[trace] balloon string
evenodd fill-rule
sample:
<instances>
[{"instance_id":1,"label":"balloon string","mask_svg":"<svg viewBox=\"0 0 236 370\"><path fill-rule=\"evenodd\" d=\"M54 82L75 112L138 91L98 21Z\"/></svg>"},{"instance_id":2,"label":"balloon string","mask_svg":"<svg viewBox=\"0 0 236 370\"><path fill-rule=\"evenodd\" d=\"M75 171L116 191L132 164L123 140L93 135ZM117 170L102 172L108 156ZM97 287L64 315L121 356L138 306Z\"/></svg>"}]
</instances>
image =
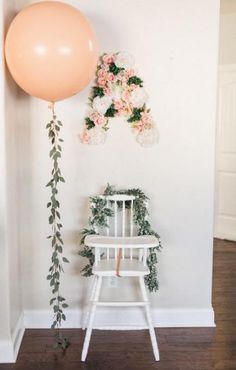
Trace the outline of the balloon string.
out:
<instances>
[{"instance_id":1,"label":"balloon string","mask_svg":"<svg viewBox=\"0 0 236 370\"><path fill-rule=\"evenodd\" d=\"M55 103L53 102L51 102L48 106L49 109L52 110L53 116L55 115Z\"/></svg>"}]
</instances>

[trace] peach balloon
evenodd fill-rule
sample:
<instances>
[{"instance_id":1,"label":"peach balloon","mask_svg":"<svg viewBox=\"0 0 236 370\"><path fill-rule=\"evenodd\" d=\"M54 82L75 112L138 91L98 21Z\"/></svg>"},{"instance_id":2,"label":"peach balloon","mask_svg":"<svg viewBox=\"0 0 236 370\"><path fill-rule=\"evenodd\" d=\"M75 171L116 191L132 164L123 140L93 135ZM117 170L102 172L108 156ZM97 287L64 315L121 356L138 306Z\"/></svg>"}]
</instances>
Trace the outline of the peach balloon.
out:
<instances>
[{"instance_id":1,"label":"peach balloon","mask_svg":"<svg viewBox=\"0 0 236 370\"><path fill-rule=\"evenodd\" d=\"M5 48L6 61L11 74L18 85L30 95L52 102L58 101L74 95L85 87L94 76L98 55L98 50L96 38L93 30L88 21L80 11L69 5L55 1L45 1L28 6L18 13L11 23L6 37Z\"/></svg>"}]
</instances>

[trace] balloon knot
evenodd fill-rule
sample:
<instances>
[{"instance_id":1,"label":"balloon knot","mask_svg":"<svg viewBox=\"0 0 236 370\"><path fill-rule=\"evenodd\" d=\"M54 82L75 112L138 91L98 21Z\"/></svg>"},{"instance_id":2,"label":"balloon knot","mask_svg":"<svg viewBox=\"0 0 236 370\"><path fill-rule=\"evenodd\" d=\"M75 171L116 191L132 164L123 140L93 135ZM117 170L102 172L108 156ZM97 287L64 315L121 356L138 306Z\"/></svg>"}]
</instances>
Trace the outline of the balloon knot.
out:
<instances>
[{"instance_id":1,"label":"balloon knot","mask_svg":"<svg viewBox=\"0 0 236 370\"><path fill-rule=\"evenodd\" d=\"M56 103L52 102L48 105L48 107L50 110L54 110L54 106L55 104Z\"/></svg>"}]
</instances>

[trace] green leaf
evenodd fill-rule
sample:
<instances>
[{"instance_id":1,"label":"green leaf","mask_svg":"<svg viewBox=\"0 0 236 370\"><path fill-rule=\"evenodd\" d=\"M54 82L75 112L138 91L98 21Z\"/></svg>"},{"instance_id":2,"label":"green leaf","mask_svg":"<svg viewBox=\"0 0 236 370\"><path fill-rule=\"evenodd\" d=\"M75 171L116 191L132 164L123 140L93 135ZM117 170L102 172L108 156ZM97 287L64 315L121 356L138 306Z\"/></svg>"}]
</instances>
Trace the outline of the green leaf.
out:
<instances>
[{"instance_id":1,"label":"green leaf","mask_svg":"<svg viewBox=\"0 0 236 370\"><path fill-rule=\"evenodd\" d=\"M116 75L122 70L124 70L124 68L120 68L115 65L115 63L111 63L109 67L109 72L114 73L112 74Z\"/></svg>"},{"instance_id":2,"label":"green leaf","mask_svg":"<svg viewBox=\"0 0 236 370\"><path fill-rule=\"evenodd\" d=\"M95 127L95 123L88 117L85 118L85 123L88 130L93 129L91 128Z\"/></svg>"},{"instance_id":3,"label":"green leaf","mask_svg":"<svg viewBox=\"0 0 236 370\"><path fill-rule=\"evenodd\" d=\"M59 244L57 247L58 252L61 253L63 252L63 250L61 246Z\"/></svg>"},{"instance_id":4,"label":"green leaf","mask_svg":"<svg viewBox=\"0 0 236 370\"><path fill-rule=\"evenodd\" d=\"M46 187L48 187L52 185L53 184L53 180L50 180L46 185Z\"/></svg>"},{"instance_id":5,"label":"green leaf","mask_svg":"<svg viewBox=\"0 0 236 370\"><path fill-rule=\"evenodd\" d=\"M132 122L139 121L141 118L141 112L143 112L143 108L134 108L132 113L130 117L127 121L131 123Z\"/></svg>"},{"instance_id":6,"label":"green leaf","mask_svg":"<svg viewBox=\"0 0 236 370\"><path fill-rule=\"evenodd\" d=\"M59 308L59 306L58 305L54 305L53 308L54 312L58 312Z\"/></svg>"},{"instance_id":7,"label":"green leaf","mask_svg":"<svg viewBox=\"0 0 236 370\"><path fill-rule=\"evenodd\" d=\"M65 257L62 258L63 262L68 263L69 263L69 260Z\"/></svg>"},{"instance_id":8,"label":"green leaf","mask_svg":"<svg viewBox=\"0 0 236 370\"><path fill-rule=\"evenodd\" d=\"M64 303L62 305L63 308L67 308L68 306L68 304Z\"/></svg>"},{"instance_id":9,"label":"green leaf","mask_svg":"<svg viewBox=\"0 0 236 370\"><path fill-rule=\"evenodd\" d=\"M127 84L130 85L132 84L139 85L141 88L142 86L143 81L138 77L136 76L132 76L128 79Z\"/></svg>"},{"instance_id":10,"label":"green leaf","mask_svg":"<svg viewBox=\"0 0 236 370\"><path fill-rule=\"evenodd\" d=\"M51 216L49 216L49 224L52 224L54 222L54 218L51 214Z\"/></svg>"},{"instance_id":11,"label":"green leaf","mask_svg":"<svg viewBox=\"0 0 236 370\"><path fill-rule=\"evenodd\" d=\"M105 114L105 117L114 117L117 112L117 109L116 111L115 107L113 103L111 105L107 110Z\"/></svg>"},{"instance_id":12,"label":"green leaf","mask_svg":"<svg viewBox=\"0 0 236 370\"><path fill-rule=\"evenodd\" d=\"M54 321L53 322L51 326L52 330L53 329L56 327L57 323L58 322Z\"/></svg>"},{"instance_id":13,"label":"green leaf","mask_svg":"<svg viewBox=\"0 0 236 370\"><path fill-rule=\"evenodd\" d=\"M50 301L50 305L54 304L53 303L56 299L57 298L52 298Z\"/></svg>"},{"instance_id":14,"label":"green leaf","mask_svg":"<svg viewBox=\"0 0 236 370\"><path fill-rule=\"evenodd\" d=\"M92 99L93 99L98 96L101 97L105 96L104 95L104 93L103 88L96 86L95 85L92 89Z\"/></svg>"}]
</instances>

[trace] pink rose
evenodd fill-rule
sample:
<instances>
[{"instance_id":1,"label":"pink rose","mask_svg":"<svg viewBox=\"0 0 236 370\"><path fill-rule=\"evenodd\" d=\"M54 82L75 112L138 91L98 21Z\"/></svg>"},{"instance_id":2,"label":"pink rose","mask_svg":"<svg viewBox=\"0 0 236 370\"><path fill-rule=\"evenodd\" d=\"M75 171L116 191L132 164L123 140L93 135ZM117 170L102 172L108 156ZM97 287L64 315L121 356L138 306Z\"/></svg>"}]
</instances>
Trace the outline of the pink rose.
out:
<instances>
[{"instance_id":1,"label":"pink rose","mask_svg":"<svg viewBox=\"0 0 236 370\"><path fill-rule=\"evenodd\" d=\"M112 64L114 61L114 56L111 54L105 54L102 59L103 59L103 61L107 64Z\"/></svg>"},{"instance_id":2,"label":"pink rose","mask_svg":"<svg viewBox=\"0 0 236 370\"><path fill-rule=\"evenodd\" d=\"M106 95L110 96L112 93L112 89L109 87L105 87L104 90L105 95Z\"/></svg>"},{"instance_id":3,"label":"pink rose","mask_svg":"<svg viewBox=\"0 0 236 370\"><path fill-rule=\"evenodd\" d=\"M108 73L107 76L107 80L113 82L115 79L115 77L113 73Z\"/></svg>"},{"instance_id":4,"label":"pink rose","mask_svg":"<svg viewBox=\"0 0 236 370\"><path fill-rule=\"evenodd\" d=\"M130 69L126 71L125 72L125 76L127 80L131 77L135 75L135 70L134 69Z\"/></svg>"},{"instance_id":5,"label":"pink rose","mask_svg":"<svg viewBox=\"0 0 236 370\"><path fill-rule=\"evenodd\" d=\"M100 68L102 69L99 69L98 74L97 72L98 77L106 79L107 73L104 69Z\"/></svg>"},{"instance_id":6,"label":"pink rose","mask_svg":"<svg viewBox=\"0 0 236 370\"><path fill-rule=\"evenodd\" d=\"M114 103L115 109L117 110L121 110L123 107L123 102L120 100L116 100Z\"/></svg>"},{"instance_id":7,"label":"pink rose","mask_svg":"<svg viewBox=\"0 0 236 370\"><path fill-rule=\"evenodd\" d=\"M137 121L139 122L135 122L134 131L137 133L143 132L145 128L145 124L141 121Z\"/></svg>"},{"instance_id":8,"label":"pink rose","mask_svg":"<svg viewBox=\"0 0 236 370\"><path fill-rule=\"evenodd\" d=\"M126 101L128 101L130 97L131 94L129 90L124 90L124 92L122 94L122 99Z\"/></svg>"},{"instance_id":9,"label":"pink rose","mask_svg":"<svg viewBox=\"0 0 236 370\"><path fill-rule=\"evenodd\" d=\"M105 124L106 122L106 117L103 115L95 111L93 111L89 114L89 118L93 121L96 126L101 126Z\"/></svg>"},{"instance_id":10,"label":"pink rose","mask_svg":"<svg viewBox=\"0 0 236 370\"><path fill-rule=\"evenodd\" d=\"M136 84L133 84L129 85L131 91L135 90L138 86Z\"/></svg>"},{"instance_id":11,"label":"pink rose","mask_svg":"<svg viewBox=\"0 0 236 370\"><path fill-rule=\"evenodd\" d=\"M103 87L106 85L106 80L103 78L98 78L97 82L98 86Z\"/></svg>"},{"instance_id":12,"label":"pink rose","mask_svg":"<svg viewBox=\"0 0 236 370\"><path fill-rule=\"evenodd\" d=\"M81 132L83 133L79 135L80 137L81 142L85 144L89 144L90 140L90 136L88 130L86 129L83 130L85 131Z\"/></svg>"},{"instance_id":13,"label":"pink rose","mask_svg":"<svg viewBox=\"0 0 236 370\"><path fill-rule=\"evenodd\" d=\"M143 123L149 123L151 118L149 113L147 112L141 112L141 119Z\"/></svg>"},{"instance_id":14,"label":"pink rose","mask_svg":"<svg viewBox=\"0 0 236 370\"><path fill-rule=\"evenodd\" d=\"M126 111L124 108L120 108L122 109L117 110L117 115L119 116L126 115L127 112Z\"/></svg>"}]
</instances>

